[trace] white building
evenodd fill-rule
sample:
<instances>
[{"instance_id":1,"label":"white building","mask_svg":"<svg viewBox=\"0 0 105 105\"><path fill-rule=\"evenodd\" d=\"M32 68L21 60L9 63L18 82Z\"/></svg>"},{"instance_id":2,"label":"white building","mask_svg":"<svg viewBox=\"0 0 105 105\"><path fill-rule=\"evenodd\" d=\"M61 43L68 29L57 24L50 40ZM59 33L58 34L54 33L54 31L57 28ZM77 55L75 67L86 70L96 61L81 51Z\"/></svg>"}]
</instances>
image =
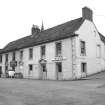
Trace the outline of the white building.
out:
<instances>
[{"instance_id":1,"label":"white building","mask_svg":"<svg viewBox=\"0 0 105 105\"><path fill-rule=\"evenodd\" d=\"M82 17L65 23L46 30L44 30L43 25L41 31L37 26L33 25L32 30L32 34L28 36L9 43L9 44L0 51L0 68L3 74L4 74L10 69L14 69L16 73L20 72L23 73L24 78L46 79L55 80L68 80L77 79L105 70L105 47L104 43L105 41L105 37L99 33L93 21L92 10L86 7L82 8Z\"/></svg>"}]
</instances>

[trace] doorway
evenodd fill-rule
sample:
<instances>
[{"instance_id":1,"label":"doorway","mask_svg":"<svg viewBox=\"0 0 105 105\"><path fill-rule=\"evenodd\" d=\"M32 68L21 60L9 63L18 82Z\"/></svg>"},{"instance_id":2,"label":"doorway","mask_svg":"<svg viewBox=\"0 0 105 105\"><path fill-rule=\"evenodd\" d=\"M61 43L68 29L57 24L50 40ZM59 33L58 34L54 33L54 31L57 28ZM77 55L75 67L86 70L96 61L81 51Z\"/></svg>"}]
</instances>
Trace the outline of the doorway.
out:
<instances>
[{"instance_id":1,"label":"doorway","mask_svg":"<svg viewBox=\"0 0 105 105\"><path fill-rule=\"evenodd\" d=\"M42 64L41 65L41 75L42 79L47 79L47 72L46 63Z\"/></svg>"},{"instance_id":2,"label":"doorway","mask_svg":"<svg viewBox=\"0 0 105 105\"><path fill-rule=\"evenodd\" d=\"M82 77L86 77L87 73L87 63L83 63L85 62L81 63L81 69Z\"/></svg>"},{"instance_id":3,"label":"doorway","mask_svg":"<svg viewBox=\"0 0 105 105\"><path fill-rule=\"evenodd\" d=\"M62 63L61 62L57 62L56 65L56 79L58 80L62 80Z\"/></svg>"},{"instance_id":4,"label":"doorway","mask_svg":"<svg viewBox=\"0 0 105 105\"><path fill-rule=\"evenodd\" d=\"M0 78L2 74L2 67L0 65Z\"/></svg>"}]
</instances>

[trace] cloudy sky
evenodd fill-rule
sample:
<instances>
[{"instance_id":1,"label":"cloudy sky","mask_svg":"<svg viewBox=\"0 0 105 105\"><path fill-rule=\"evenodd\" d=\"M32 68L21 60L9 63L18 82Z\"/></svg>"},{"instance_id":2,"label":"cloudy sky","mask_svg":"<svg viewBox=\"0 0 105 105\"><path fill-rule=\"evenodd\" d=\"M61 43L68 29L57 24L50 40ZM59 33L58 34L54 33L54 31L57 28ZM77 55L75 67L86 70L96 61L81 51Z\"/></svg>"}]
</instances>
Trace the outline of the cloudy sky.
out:
<instances>
[{"instance_id":1,"label":"cloudy sky","mask_svg":"<svg viewBox=\"0 0 105 105\"><path fill-rule=\"evenodd\" d=\"M93 10L94 22L99 31L105 36L105 5L104 0L0 0L0 48L2 48L8 43L11 41L18 39L25 36L30 35L31 31L32 24L39 25L40 27L43 19L45 29L49 28L54 26L71 20L72 19L78 18L82 16L82 10L81 12L82 7L87 6L91 8Z\"/></svg>"}]
</instances>

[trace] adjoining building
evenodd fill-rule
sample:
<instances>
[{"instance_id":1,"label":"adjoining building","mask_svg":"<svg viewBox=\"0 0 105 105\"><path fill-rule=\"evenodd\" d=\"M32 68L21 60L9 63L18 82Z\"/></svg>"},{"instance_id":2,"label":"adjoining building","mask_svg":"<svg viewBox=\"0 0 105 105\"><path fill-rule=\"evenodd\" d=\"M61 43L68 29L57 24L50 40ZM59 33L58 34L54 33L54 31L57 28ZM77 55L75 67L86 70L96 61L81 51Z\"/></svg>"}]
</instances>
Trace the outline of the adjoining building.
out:
<instances>
[{"instance_id":1,"label":"adjoining building","mask_svg":"<svg viewBox=\"0 0 105 105\"><path fill-rule=\"evenodd\" d=\"M25 37L11 42L4 47L0 52L0 69L4 75L9 69L13 69L16 73L20 72L23 74L24 78L45 79L56 80L68 80L77 79L105 70L105 37L101 34L98 31L93 21L93 13L91 9L87 7L83 7L85 8L82 8L82 17L78 18L57 26L53 27L49 29L45 30L44 29L43 24L41 29L40 30L38 26L33 25L31 31L31 35Z\"/></svg>"}]
</instances>

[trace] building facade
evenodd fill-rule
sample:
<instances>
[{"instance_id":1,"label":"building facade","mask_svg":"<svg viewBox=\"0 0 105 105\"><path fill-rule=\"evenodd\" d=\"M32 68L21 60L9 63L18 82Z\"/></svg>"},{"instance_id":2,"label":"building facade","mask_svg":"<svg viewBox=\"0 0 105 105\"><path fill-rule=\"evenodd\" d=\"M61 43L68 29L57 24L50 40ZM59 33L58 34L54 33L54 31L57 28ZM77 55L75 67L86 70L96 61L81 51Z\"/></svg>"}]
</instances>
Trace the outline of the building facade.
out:
<instances>
[{"instance_id":1,"label":"building facade","mask_svg":"<svg viewBox=\"0 0 105 105\"><path fill-rule=\"evenodd\" d=\"M71 21L49 29L46 30L45 31L43 25L41 29L34 25L33 26L31 30L31 35L9 43L9 44L0 51L0 69L3 75L4 74L6 73L11 69L18 73L22 73L24 78L44 79L55 80L67 80L78 79L105 70L105 37L101 34L98 31L93 21L92 10L87 7L83 7L85 8L82 8L82 17Z\"/></svg>"}]
</instances>

